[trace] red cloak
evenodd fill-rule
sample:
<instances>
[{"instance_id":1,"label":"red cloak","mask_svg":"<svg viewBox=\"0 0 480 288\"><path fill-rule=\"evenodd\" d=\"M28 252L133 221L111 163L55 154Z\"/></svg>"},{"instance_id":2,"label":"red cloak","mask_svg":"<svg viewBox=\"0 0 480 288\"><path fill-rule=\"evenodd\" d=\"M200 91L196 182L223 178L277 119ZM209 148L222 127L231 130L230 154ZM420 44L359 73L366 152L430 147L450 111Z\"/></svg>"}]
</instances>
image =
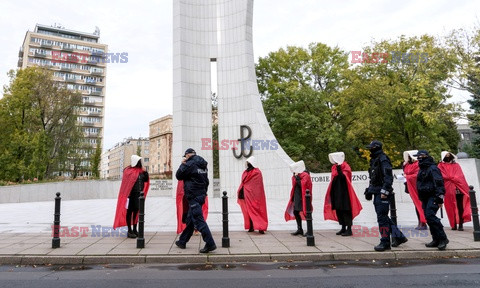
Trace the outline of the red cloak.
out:
<instances>
[{"instance_id":1,"label":"red cloak","mask_svg":"<svg viewBox=\"0 0 480 288\"><path fill-rule=\"evenodd\" d=\"M114 219L113 229L116 229L118 227L126 226L126 214L127 210L126 205L127 200L133 186L138 178L139 174L143 172L142 168L128 166L128 167L124 169L123 174L122 180L118 196L115 218ZM149 181L144 183L144 197L146 197L149 189ZM133 219L132 224L137 224L138 220L138 213L136 219Z\"/></svg>"},{"instance_id":2,"label":"red cloak","mask_svg":"<svg viewBox=\"0 0 480 288\"><path fill-rule=\"evenodd\" d=\"M459 217L462 217L464 223L471 221L471 217L472 213L470 203L469 191L469 187L464 176L462 169L458 163L451 163L439 162L438 167L442 174L444 180L445 190L444 204L448 217L451 228L455 226L455 224L459 224ZM463 200L463 209L464 207L463 215L458 215L457 205L456 200L456 188L464 195Z\"/></svg>"},{"instance_id":3,"label":"red cloak","mask_svg":"<svg viewBox=\"0 0 480 288\"><path fill-rule=\"evenodd\" d=\"M237 191L237 203L240 205L244 219L244 228L247 230L251 228L255 230L261 230L266 231L268 226L268 220L266 198L264 189L262 173L258 168L251 169L253 170L243 172L241 183ZM238 195L242 188L243 188L244 199L238 199ZM252 221L254 227L250 227L250 218Z\"/></svg>"},{"instance_id":4,"label":"red cloak","mask_svg":"<svg viewBox=\"0 0 480 288\"><path fill-rule=\"evenodd\" d=\"M177 234L179 234L185 229L186 225L187 224L182 222L182 217L186 217L186 215L188 212L189 207L188 202L185 196L184 195L184 191L183 187L184 185L183 180L179 180L177 185L176 196L176 203L177 225ZM208 215L208 197L209 196L205 197L205 202L203 206L202 207L203 216L206 222Z\"/></svg>"},{"instance_id":5,"label":"red cloak","mask_svg":"<svg viewBox=\"0 0 480 288\"><path fill-rule=\"evenodd\" d=\"M422 207L422 203L419 198L416 184L417 180L417 177L419 169L418 161L415 161L415 162L411 164L409 163L405 164L403 169L405 178L406 178L407 182L407 188L410 196L416 208L419 213L420 221L422 223L426 223L425 215Z\"/></svg>"},{"instance_id":6,"label":"red cloak","mask_svg":"<svg viewBox=\"0 0 480 288\"><path fill-rule=\"evenodd\" d=\"M357 216L358 216L360 212L363 208L354 190L353 186L351 182L352 176L352 172L350 167L347 162L343 162L340 166L343 173L346 177L347 184L352 214L352 220ZM333 220L338 222L338 219L336 213L332 208L331 203L331 187L334 177L338 176L337 165L332 165L331 174L331 180L329 184L325 198L324 207L324 220Z\"/></svg>"},{"instance_id":7,"label":"red cloak","mask_svg":"<svg viewBox=\"0 0 480 288\"><path fill-rule=\"evenodd\" d=\"M305 221L306 211L306 202L305 197L307 188L310 192L311 197L312 195L312 183L310 175L308 172L303 172L297 175L300 175L302 190L302 199L303 211L300 211L300 215L303 221L304 219ZM293 213L294 211L294 202L291 201L292 197L293 197L296 183L296 180L294 176L292 176L292 187L291 191L286 210L284 216L286 221L293 220L295 220L295 217ZM313 210L313 197L311 198L312 202L312 212Z\"/></svg>"}]
</instances>

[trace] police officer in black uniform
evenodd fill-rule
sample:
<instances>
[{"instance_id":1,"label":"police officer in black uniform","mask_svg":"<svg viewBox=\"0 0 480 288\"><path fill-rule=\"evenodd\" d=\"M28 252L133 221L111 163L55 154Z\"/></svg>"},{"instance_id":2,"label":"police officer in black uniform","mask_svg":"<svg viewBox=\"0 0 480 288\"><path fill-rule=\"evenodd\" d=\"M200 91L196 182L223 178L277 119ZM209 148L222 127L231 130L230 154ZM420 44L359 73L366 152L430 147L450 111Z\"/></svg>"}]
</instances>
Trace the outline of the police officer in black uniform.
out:
<instances>
[{"instance_id":1,"label":"police officer in black uniform","mask_svg":"<svg viewBox=\"0 0 480 288\"><path fill-rule=\"evenodd\" d=\"M416 156L419 162L419 171L417 177L417 187L419 198L422 202L422 207L424 211L426 220L430 230L433 240L433 241L424 245L427 247L436 247L440 250L445 250L447 245L449 242L440 219L436 215L437 211L442 207L445 191L443 178L441 172L438 168L433 159L426 150L419 150L415 156Z\"/></svg>"},{"instance_id":2,"label":"police officer in black uniform","mask_svg":"<svg viewBox=\"0 0 480 288\"><path fill-rule=\"evenodd\" d=\"M389 250L393 247L396 247L403 243L407 242L408 240L396 226L388 215L390 206L390 202L393 197L393 187L392 189L393 177L391 161L382 149L382 144L380 141L374 140L366 147L371 151L371 156L369 172L370 180L369 187L366 189L365 194L367 200L374 200L374 205L377 216L377 219L379 227L379 232L381 235L380 244L374 247L374 251L382 251ZM390 235L392 235L392 241L390 241Z\"/></svg>"},{"instance_id":3,"label":"police officer in black uniform","mask_svg":"<svg viewBox=\"0 0 480 288\"><path fill-rule=\"evenodd\" d=\"M177 180L184 180L184 192L189 204L189 208L187 216L186 228L184 229L179 238L175 243L179 248L184 249L186 248L186 243L190 240L195 228L201 233L202 237L206 244L199 252L202 253L207 253L216 249L217 248L209 228L203 216L202 206L205 202L205 198L207 194L208 185L209 185L207 163L203 158L197 155L194 149L190 148L185 151L185 152L183 161L176 173Z\"/></svg>"}]
</instances>

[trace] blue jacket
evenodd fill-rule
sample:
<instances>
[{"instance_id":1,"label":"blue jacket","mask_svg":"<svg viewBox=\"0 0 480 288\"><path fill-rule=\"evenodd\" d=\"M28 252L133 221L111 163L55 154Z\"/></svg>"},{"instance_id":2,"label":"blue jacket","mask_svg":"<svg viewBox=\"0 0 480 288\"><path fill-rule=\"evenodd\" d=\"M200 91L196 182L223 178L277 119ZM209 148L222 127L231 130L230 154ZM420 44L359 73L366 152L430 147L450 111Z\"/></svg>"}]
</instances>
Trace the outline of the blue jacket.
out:
<instances>
[{"instance_id":1,"label":"blue jacket","mask_svg":"<svg viewBox=\"0 0 480 288\"><path fill-rule=\"evenodd\" d=\"M437 197L437 203L439 204L443 203L443 199L445 192L444 181L441 172L435 163L432 157L427 157L426 159L419 161L419 166L420 168L417 177L417 188L420 201L427 201L431 197Z\"/></svg>"},{"instance_id":2,"label":"blue jacket","mask_svg":"<svg viewBox=\"0 0 480 288\"><path fill-rule=\"evenodd\" d=\"M194 155L187 160L186 163L182 163L176 173L177 180L184 180L184 192L187 199L192 199L197 196L206 195L208 189L209 183L208 176L207 161L198 155Z\"/></svg>"},{"instance_id":3,"label":"blue jacket","mask_svg":"<svg viewBox=\"0 0 480 288\"><path fill-rule=\"evenodd\" d=\"M369 173L370 180L368 189L368 193L374 194L378 194L382 189L389 192L393 191L392 185L393 183L393 175L391 162L389 158L383 151L382 149L371 154Z\"/></svg>"}]
</instances>

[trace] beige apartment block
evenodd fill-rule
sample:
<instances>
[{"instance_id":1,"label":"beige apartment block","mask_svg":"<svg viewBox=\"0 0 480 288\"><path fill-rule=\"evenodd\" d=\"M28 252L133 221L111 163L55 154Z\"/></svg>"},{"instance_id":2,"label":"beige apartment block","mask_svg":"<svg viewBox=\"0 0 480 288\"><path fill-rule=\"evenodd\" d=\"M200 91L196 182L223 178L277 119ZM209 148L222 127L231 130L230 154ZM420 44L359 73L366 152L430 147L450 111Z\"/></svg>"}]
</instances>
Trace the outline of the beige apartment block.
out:
<instances>
[{"instance_id":1,"label":"beige apartment block","mask_svg":"<svg viewBox=\"0 0 480 288\"><path fill-rule=\"evenodd\" d=\"M150 143L149 138L128 138L102 153L101 167L101 171L100 175L102 179L121 179L125 168L131 164L130 160L132 155L138 155L142 157L142 164L150 174ZM141 153L138 153L139 149Z\"/></svg>"},{"instance_id":2,"label":"beige apartment block","mask_svg":"<svg viewBox=\"0 0 480 288\"><path fill-rule=\"evenodd\" d=\"M99 43L100 33L98 28L94 33L88 33L69 30L57 25L55 27L37 24L34 31L27 31L24 41L19 53L18 67L23 68L36 65L47 68L52 71L55 80L65 84L68 89L80 91L83 97L83 105L80 110L77 120L78 124L83 129L85 145L94 149L84 149L85 158L82 162L82 168L79 177L90 177L90 154L94 153L97 142L102 140L103 136L106 74L108 58L105 57L108 49L108 45ZM69 177L68 171L64 176Z\"/></svg>"},{"instance_id":3,"label":"beige apartment block","mask_svg":"<svg viewBox=\"0 0 480 288\"><path fill-rule=\"evenodd\" d=\"M168 115L155 120L154 120L149 123L150 154L150 170L149 172L153 178L171 178L172 174L171 156L172 150L172 115Z\"/></svg>"}]
</instances>

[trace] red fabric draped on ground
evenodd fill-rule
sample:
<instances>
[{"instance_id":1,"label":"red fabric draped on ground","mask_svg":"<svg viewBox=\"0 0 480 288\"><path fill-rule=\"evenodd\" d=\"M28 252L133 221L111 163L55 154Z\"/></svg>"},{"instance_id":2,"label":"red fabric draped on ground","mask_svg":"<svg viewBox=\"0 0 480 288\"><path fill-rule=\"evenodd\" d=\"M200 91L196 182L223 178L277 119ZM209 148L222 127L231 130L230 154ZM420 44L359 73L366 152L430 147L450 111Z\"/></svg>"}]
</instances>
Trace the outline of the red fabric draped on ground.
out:
<instances>
[{"instance_id":1,"label":"red fabric draped on ground","mask_svg":"<svg viewBox=\"0 0 480 288\"><path fill-rule=\"evenodd\" d=\"M459 224L460 217L462 217L464 223L471 221L471 217L472 213L470 203L469 191L469 187L464 176L462 169L458 163L446 163L442 162L437 165L442 174L444 180L445 188L444 206L448 216L449 222L451 227L455 227L455 224ZM463 215L458 215L456 196L456 187L463 195Z\"/></svg>"},{"instance_id":2,"label":"red fabric draped on ground","mask_svg":"<svg viewBox=\"0 0 480 288\"><path fill-rule=\"evenodd\" d=\"M185 229L186 225L187 224L182 222L182 217L186 217L188 210L189 206L186 197L184 197L183 181L179 180L177 185L176 196L176 202L177 224L177 234L179 234ZM203 206L202 207L203 216L206 222L208 215L208 197L209 196L205 197L205 202Z\"/></svg>"},{"instance_id":3,"label":"red fabric draped on ground","mask_svg":"<svg viewBox=\"0 0 480 288\"><path fill-rule=\"evenodd\" d=\"M346 177L349 197L350 197L350 201L352 214L352 220L357 216L358 216L360 212L363 208L354 190L351 182L352 176L352 172L350 166L345 161L341 165L341 169L343 173ZM338 221L336 213L332 208L331 203L331 187L333 180L338 174L336 166L338 165L332 165L331 179L329 184L325 198L324 211L324 220L331 220Z\"/></svg>"},{"instance_id":4,"label":"red fabric draped on ground","mask_svg":"<svg viewBox=\"0 0 480 288\"><path fill-rule=\"evenodd\" d=\"M115 229L121 227L126 226L126 214L127 210L126 205L127 200L133 186L138 178L139 174L143 172L142 168L134 167L130 167L124 168L122 180L118 196L116 211L113 227ZM144 195L146 198L149 188L149 181L144 183ZM138 214L136 218L132 222L132 224L136 224L138 221Z\"/></svg>"},{"instance_id":5,"label":"red fabric draped on ground","mask_svg":"<svg viewBox=\"0 0 480 288\"><path fill-rule=\"evenodd\" d=\"M268 227L268 220L266 200L262 174L258 168L255 168L249 171L244 171L242 175L242 180L240 186L237 191L237 202L240 206L244 217L244 228L248 230L250 228L250 219L253 221L253 230L259 230L266 231ZM238 195L243 187L243 191L244 199L239 199Z\"/></svg>"},{"instance_id":6,"label":"red fabric draped on ground","mask_svg":"<svg viewBox=\"0 0 480 288\"><path fill-rule=\"evenodd\" d=\"M407 188L410 196L415 206L419 213L420 221L420 222L425 223L426 223L424 212L422 207L422 203L419 198L416 184L417 180L417 176L419 171L418 161L415 162L410 164L410 163L406 164L404 167L403 172L404 170L404 175L407 181Z\"/></svg>"},{"instance_id":7,"label":"red fabric draped on ground","mask_svg":"<svg viewBox=\"0 0 480 288\"><path fill-rule=\"evenodd\" d=\"M312 195L312 183L310 175L308 172L303 172L299 174L301 180L302 192L302 200L303 209L300 213L302 220L305 220L306 212L306 204L305 197L307 188L310 192L310 195ZM295 217L293 213L294 211L294 202L291 201L292 198L295 190L296 180L294 176L292 176L292 187L289 200L287 206L284 216L286 221L293 220L295 220ZM312 212L313 210L313 203L312 205ZM313 202L313 196L312 199L312 204Z\"/></svg>"}]
</instances>

